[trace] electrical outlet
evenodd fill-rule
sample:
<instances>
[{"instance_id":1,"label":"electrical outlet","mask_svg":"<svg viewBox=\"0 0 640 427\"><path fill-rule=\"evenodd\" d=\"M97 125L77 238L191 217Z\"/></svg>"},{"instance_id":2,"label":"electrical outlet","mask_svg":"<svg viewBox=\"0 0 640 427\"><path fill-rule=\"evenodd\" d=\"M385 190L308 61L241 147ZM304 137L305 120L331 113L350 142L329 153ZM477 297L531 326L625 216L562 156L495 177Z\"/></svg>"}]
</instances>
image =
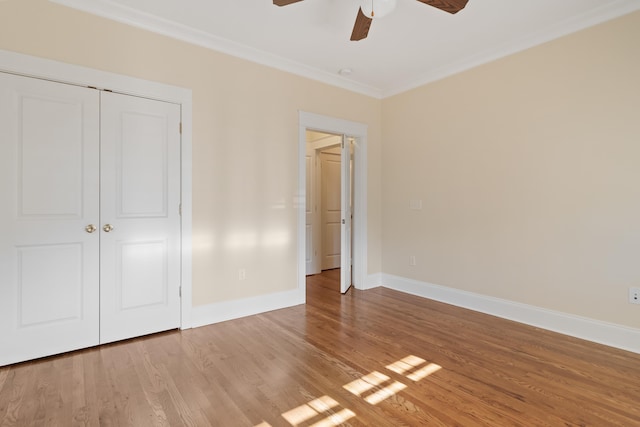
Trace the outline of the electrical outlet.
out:
<instances>
[{"instance_id":1,"label":"electrical outlet","mask_svg":"<svg viewBox=\"0 0 640 427\"><path fill-rule=\"evenodd\" d=\"M240 268L242 269L239 269L239 280L241 281L246 279L246 270L244 268Z\"/></svg>"},{"instance_id":2,"label":"electrical outlet","mask_svg":"<svg viewBox=\"0 0 640 427\"><path fill-rule=\"evenodd\" d=\"M409 204L411 210L422 210L423 204L421 199L411 199Z\"/></svg>"},{"instance_id":3,"label":"electrical outlet","mask_svg":"<svg viewBox=\"0 0 640 427\"><path fill-rule=\"evenodd\" d=\"M630 289L629 287L629 303L636 304L640 304L640 288L635 287L631 287Z\"/></svg>"},{"instance_id":4,"label":"electrical outlet","mask_svg":"<svg viewBox=\"0 0 640 427\"><path fill-rule=\"evenodd\" d=\"M416 266L416 259L415 255L411 255L409 258L409 265L412 266Z\"/></svg>"}]
</instances>

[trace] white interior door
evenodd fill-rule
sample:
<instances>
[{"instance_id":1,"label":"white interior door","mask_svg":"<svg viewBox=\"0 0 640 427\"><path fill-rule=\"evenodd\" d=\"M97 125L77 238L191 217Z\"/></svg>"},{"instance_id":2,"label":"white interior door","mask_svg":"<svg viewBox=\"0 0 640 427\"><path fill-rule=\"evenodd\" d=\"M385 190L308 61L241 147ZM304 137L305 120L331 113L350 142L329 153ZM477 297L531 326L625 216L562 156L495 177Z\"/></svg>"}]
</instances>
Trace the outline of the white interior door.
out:
<instances>
[{"instance_id":1,"label":"white interior door","mask_svg":"<svg viewBox=\"0 0 640 427\"><path fill-rule=\"evenodd\" d=\"M318 226L317 177L316 173L317 155L316 150L312 148L307 143L306 162L306 185L305 208L306 225L305 232L305 241L306 247L305 251L306 259L306 275L318 274L321 270L318 260L319 260L317 234L316 230Z\"/></svg>"},{"instance_id":2,"label":"white interior door","mask_svg":"<svg viewBox=\"0 0 640 427\"><path fill-rule=\"evenodd\" d=\"M180 327L180 220L179 215L180 193L180 105L104 92L101 101L102 118L101 135L101 239L100 342L104 343Z\"/></svg>"},{"instance_id":3,"label":"white interior door","mask_svg":"<svg viewBox=\"0 0 640 427\"><path fill-rule=\"evenodd\" d=\"M338 268L341 266L341 153L341 149L339 145L335 149L331 149L321 152L320 156L321 160L321 171L322 199L321 204L322 218L321 222L322 234L322 259L321 257L322 270Z\"/></svg>"},{"instance_id":4,"label":"white interior door","mask_svg":"<svg viewBox=\"0 0 640 427\"><path fill-rule=\"evenodd\" d=\"M0 228L0 365L8 364L99 344L98 300L99 296L99 261L98 256L99 234L90 227L99 225L99 114L98 91L40 80L0 73Z\"/></svg>"},{"instance_id":5,"label":"white interior door","mask_svg":"<svg viewBox=\"0 0 640 427\"><path fill-rule=\"evenodd\" d=\"M352 242L352 199L351 195L352 183L352 152L351 141L345 136L343 136L341 155L341 251L340 255L341 261L341 272L340 283L341 293L347 292L352 283L352 258L351 254Z\"/></svg>"}]
</instances>

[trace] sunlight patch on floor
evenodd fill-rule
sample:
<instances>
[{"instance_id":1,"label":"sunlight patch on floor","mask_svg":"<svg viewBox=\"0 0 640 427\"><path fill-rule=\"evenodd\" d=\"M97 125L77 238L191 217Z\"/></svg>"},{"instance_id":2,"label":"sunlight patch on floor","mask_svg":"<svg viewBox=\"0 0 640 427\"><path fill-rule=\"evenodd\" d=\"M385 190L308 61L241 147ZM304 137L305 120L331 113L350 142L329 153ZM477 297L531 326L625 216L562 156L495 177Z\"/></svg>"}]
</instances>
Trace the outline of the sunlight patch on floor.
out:
<instances>
[{"instance_id":1,"label":"sunlight patch on floor","mask_svg":"<svg viewBox=\"0 0 640 427\"><path fill-rule=\"evenodd\" d=\"M281 415L293 426L299 426L319 417L324 417L309 427L323 427L336 426L342 424L347 420L354 417L355 413L347 409L343 409L337 412L333 412L334 408L338 407L340 403L328 396L323 396L284 413Z\"/></svg>"},{"instance_id":2,"label":"sunlight patch on floor","mask_svg":"<svg viewBox=\"0 0 640 427\"><path fill-rule=\"evenodd\" d=\"M411 355L405 358L386 366L386 368L394 372L405 376L412 381L416 382L421 380L441 369L442 367L433 363L427 363L424 359Z\"/></svg>"},{"instance_id":3,"label":"sunlight patch on floor","mask_svg":"<svg viewBox=\"0 0 640 427\"><path fill-rule=\"evenodd\" d=\"M415 382L419 381L443 368L436 364L431 363L415 371L406 377Z\"/></svg>"},{"instance_id":4,"label":"sunlight patch on floor","mask_svg":"<svg viewBox=\"0 0 640 427\"><path fill-rule=\"evenodd\" d=\"M310 427L329 427L338 426L343 424L349 419L355 417L355 413L347 409L343 409L337 413L332 414L328 416L324 419L317 422L311 425Z\"/></svg>"},{"instance_id":5,"label":"sunlight patch on floor","mask_svg":"<svg viewBox=\"0 0 640 427\"><path fill-rule=\"evenodd\" d=\"M407 387L406 385L395 380L393 383L381 389L376 391L376 392L363 398L370 404L375 405L391 397Z\"/></svg>"},{"instance_id":6,"label":"sunlight patch on floor","mask_svg":"<svg viewBox=\"0 0 640 427\"><path fill-rule=\"evenodd\" d=\"M357 415L347 408L339 409L340 404L334 399L325 395L281 414L283 418L293 426L316 427L325 427L338 426ZM408 386L378 371L374 371L342 386L344 389L372 405L376 405L407 388ZM405 377L412 381L417 382L442 369L440 365L429 363L424 359L413 355L411 355L385 366L390 371ZM265 421L254 427L272 427Z\"/></svg>"},{"instance_id":7,"label":"sunlight patch on floor","mask_svg":"<svg viewBox=\"0 0 640 427\"><path fill-rule=\"evenodd\" d=\"M398 374L403 375L408 371L426 362L424 359L411 355L386 366L386 368Z\"/></svg>"},{"instance_id":8,"label":"sunlight patch on floor","mask_svg":"<svg viewBox=\"0 0 640 427\"><path fill-rule=\"evenodd\" d=\"M390 379L389 377L376 371L373 372L362 377L343 386L346 390L357 396L360 396Z\"/></svg>"},{"instance_id":9,"label":"sunlight patch on floor","mask_svg":"<svg viewBox=\"0 0 640 427\"><path fill-rule=\"evenodd\" d=\"M391 382L391 378L379 372L375 371L362 377L343 386L348 391L357 396L361 397L370 404L375 405L384 400L392 396L407 387L405 385L397 381ZM374 392L366 395L365 394L373 390L376 390ZM390 382L390 384L384 385Z\"/></svg>"}]
</instances>

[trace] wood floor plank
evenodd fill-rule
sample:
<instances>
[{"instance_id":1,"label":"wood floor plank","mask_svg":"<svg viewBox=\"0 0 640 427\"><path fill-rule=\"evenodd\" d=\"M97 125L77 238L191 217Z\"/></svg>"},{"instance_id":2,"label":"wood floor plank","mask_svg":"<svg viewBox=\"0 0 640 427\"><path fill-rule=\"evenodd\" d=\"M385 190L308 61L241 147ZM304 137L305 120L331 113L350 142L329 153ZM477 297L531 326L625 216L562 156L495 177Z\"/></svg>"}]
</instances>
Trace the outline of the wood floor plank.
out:
<instances>
[{"instance_id":1,"label":"wood floor plank","mask_svg":"<svg viewBox=\"0 0 640 427\"><path fill-rule=\"evenodd\" d=\"M640 355L635 354L383 288L366 291L351 290L345 295L339 294L339 270L308 277L307 304L186 331L172 331L20 364L0 368L0 426L258 426L262 427L332 425L389 427L404 426L640 426Z\"/></svg>"}]
</instances>

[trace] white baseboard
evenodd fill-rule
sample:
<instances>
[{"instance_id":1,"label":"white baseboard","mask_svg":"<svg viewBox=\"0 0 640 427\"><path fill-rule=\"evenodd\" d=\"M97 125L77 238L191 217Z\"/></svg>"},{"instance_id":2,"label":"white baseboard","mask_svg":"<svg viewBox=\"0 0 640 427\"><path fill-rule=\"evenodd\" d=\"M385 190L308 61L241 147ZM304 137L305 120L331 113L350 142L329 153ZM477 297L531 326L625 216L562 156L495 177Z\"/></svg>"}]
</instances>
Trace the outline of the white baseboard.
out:
<instances>
[{"instance_id":1,"label":"white baseboard","mask_svg":"<svg viewBox=\"0 0 640 427\"><path fill-rule=\"evenodd\" d=\"M191 311L191 323L190 327L198 327L253 315L289 307L306 303L306 289L302 291L297 289L295 290L236 300L228 301L193 307ZM383 273L377 273L366 276L366 280L363 287L356 287L359 289L366 290L375 288L381 286Z\"/></svg>"},{"instance_id":2,"label":"white baseboard","mask_svg":"<svg viewBox=\"0 0 640 427\"><path fill-rule=\"evenodd\" d=\"M302 304L306 302L306 294L305 290L294 289L296 290L281 292L237 300L215 303L202 306L194 306L191 312L191 321L192 327L197 327L235 319Z\"/></svg>"},{"instance_id":3,"label":"white baseboard","mask_svg":"<svg viewBox=\"0 0 640 427\"><path fill-rule=\"evenodd\" d=\"M376 274L371 274L366 276L365 284L361 287L356 286L357 289L366 290L367 290L382 286L383 281L383 273L374 273Z\"/></svg>"},{"instance_id":4,"label":"white baseboard","mask_svg":"<svg viewBox=\"0 0 640 427\"><path fill-rule=\"evenodd\" d=\"M579 338L640 354L640 330L628 327L520 303L487 296L387 274L381 274L382 286L407 293L484 313Z\"/></svg>"}]
</instances>

